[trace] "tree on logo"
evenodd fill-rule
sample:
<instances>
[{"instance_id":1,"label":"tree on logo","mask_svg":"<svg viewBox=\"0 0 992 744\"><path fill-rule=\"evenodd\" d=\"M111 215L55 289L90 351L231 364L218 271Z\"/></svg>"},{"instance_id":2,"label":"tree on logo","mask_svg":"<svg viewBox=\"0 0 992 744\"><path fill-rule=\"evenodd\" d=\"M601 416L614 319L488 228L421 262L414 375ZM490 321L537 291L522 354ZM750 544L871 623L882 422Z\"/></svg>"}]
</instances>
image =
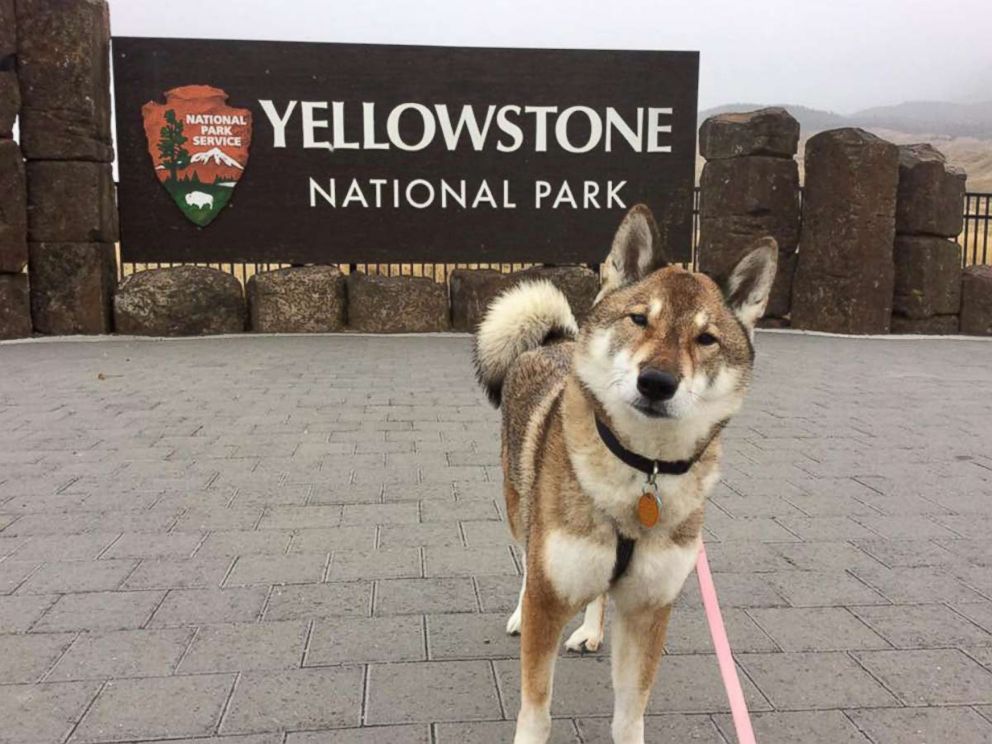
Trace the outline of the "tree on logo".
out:
<instances>
[{"instance_id":1,"label":"tree on logo","mask_svg":"<svg viewBox=\"0 0 992 744\"><path fill-rule=\"evenodd\" d=\"M160 138L158 144L158 148L162 164L169 172L171 181L175 182L177 178L177 171L186 168L190 163L190 154L183 146L189 139L183 135L183 122L177 119L174 109L170 109L165 113L166 125L160 129Z\"/></svg>"}]
</instances>

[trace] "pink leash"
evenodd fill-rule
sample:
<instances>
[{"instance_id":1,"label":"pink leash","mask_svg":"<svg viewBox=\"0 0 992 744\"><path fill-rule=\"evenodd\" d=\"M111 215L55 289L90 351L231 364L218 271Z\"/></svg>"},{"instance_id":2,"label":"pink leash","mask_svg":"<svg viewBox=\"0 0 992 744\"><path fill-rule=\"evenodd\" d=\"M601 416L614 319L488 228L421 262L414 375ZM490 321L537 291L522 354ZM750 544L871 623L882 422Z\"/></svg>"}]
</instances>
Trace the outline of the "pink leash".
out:
<instances>
[{"instance_id":1,"label":"pink leash","mask_svg":"<svg viewBox=\"0 0 992 744\"><path fill-rule=\"evenodd\" d=\"M702 546L699 553L696 566L701 595L721 673L731 710L737 737L738 744L756 744L748 710L737 673L735 664L723 621L704 546Z\"/></svg>"}]
</instances>

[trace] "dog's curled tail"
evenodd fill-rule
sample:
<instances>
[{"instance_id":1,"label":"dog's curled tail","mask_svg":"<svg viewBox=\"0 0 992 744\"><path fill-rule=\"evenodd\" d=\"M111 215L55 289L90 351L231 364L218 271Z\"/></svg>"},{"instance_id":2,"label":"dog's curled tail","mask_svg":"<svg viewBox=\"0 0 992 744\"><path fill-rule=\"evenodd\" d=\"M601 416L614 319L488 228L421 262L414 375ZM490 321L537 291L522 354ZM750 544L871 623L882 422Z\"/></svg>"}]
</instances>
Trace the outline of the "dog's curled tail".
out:
<instances>
[{"instance_id":1,"label":"dog's curled tail","mask_svg":"<svg viewBox=\"0 0 992 744\"><path fill-rule=\"evenodd\" d=\"M499 408L503 383L514 361L523 353L555 340L575 338L579 330L566 296L550 282L545 280L520 284L497 297L491 304L475 335L475 364L477 377L493 405Z\"/></svg>"}]
</instances>

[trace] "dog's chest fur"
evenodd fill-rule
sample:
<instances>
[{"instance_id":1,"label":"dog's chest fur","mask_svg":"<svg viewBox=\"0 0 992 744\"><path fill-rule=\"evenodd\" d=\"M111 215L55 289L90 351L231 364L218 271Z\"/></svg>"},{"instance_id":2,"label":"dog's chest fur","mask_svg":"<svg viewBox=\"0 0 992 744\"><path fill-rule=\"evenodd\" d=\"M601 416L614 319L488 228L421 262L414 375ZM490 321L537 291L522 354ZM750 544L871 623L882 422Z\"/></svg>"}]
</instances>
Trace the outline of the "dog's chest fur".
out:
<instances>
[{"instance_id":1,"label":"dog's chest fur","mask_svg":"<svg viewBox=\"0 0 992 744\"><path fill-rule=\"evenodd\" d=\"M646 476L621 462L604 447L596 434L593 415L575 379L569 377L571 343L523 355L508 379L504 397L504 452L511 484L520 495L518 519L529 547L539 548L543 568L561 596L577 605L609 590L615 562L618 531L637 541L633 558L623 578L614 587L614 596L664 605L674 600L696 561L705 495L718 478L716 441L691 471L683 476L660 476L657 481L662 500L661 519L652 529L644 529L636 519L636 504L646 488Z\"/></svg>"}]
</instances>

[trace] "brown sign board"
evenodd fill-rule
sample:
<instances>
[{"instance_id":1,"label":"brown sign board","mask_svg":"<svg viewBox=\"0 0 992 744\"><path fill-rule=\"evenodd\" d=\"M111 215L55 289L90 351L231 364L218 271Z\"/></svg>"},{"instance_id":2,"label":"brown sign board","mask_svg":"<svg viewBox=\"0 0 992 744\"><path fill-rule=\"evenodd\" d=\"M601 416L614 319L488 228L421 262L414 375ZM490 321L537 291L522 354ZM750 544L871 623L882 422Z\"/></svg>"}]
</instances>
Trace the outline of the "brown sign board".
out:
<instances>
[{"instance_id":1,"label":"brown sign board","mask_svg":"<svg viewBox=\"0 0 992 744\"><path fill-rule=\"evenodd\" d=\"M341 263L462 262L592 263L602 261L623 211L640 201L649 205L658 219L670 257L683 260L690 256L698 73L698 52L468 48L115 37L113 41L122 255L124 261Z\"/></svg>"}]
</instances>

